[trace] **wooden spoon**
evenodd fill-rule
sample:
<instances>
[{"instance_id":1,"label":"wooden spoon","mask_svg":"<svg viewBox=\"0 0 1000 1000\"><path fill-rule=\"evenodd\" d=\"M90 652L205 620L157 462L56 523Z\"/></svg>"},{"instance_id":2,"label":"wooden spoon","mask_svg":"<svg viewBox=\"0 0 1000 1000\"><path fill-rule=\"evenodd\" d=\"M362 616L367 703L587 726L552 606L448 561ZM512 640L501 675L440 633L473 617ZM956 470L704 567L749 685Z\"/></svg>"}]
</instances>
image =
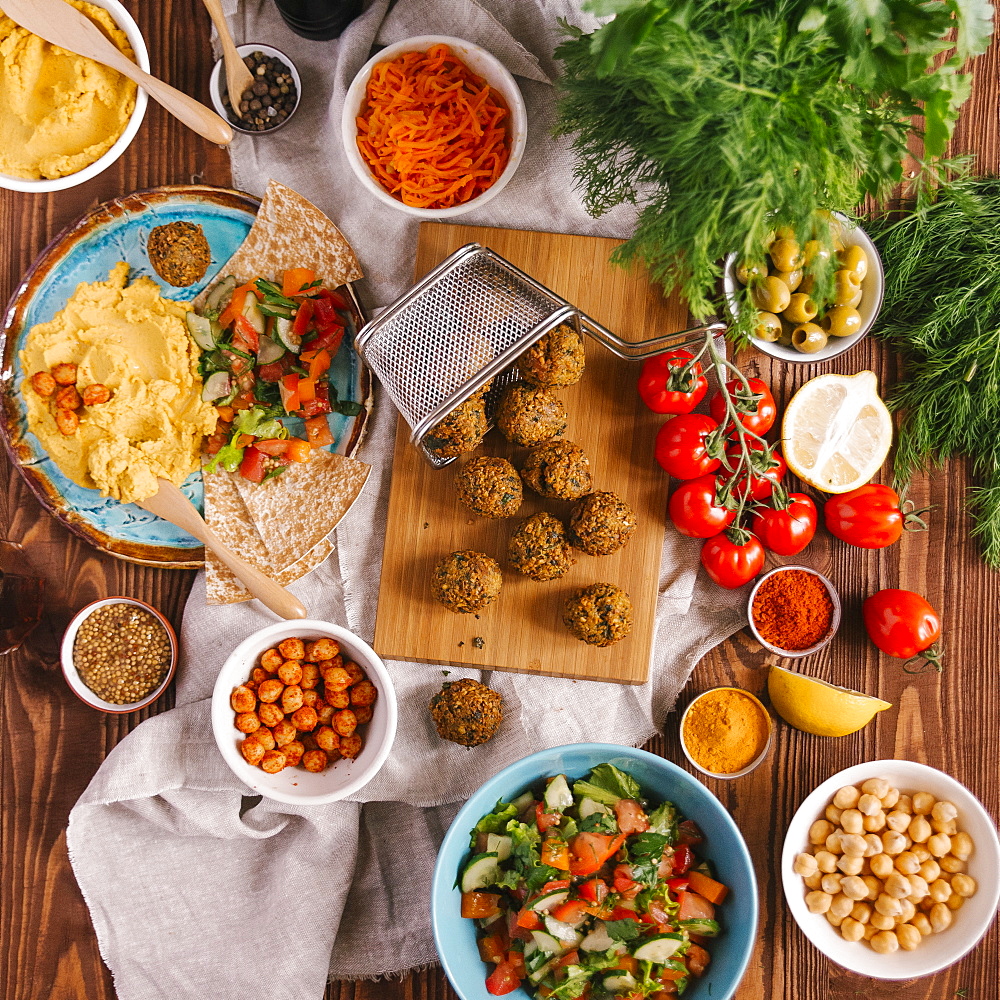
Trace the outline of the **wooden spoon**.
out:
<instances>
[{"instance_id":1,"label":"wooden spoon","mask_svg":"<svg viewBox=\"0 0 1000 1000\"><path fill-rule=\"evenodd\" d=\"M276 614L285 619L298 619L308 617L306 609L296 597L273 580L239 557L221 542L196 509L178 487L171 482L160 478L158 492L144 501L137 502L139 506L183 529L213 551L218 558L239 578L255 597Z\"/></svg>"},{"instance_id":2,"label":"wooden spoon","mask_svg":"<svg viewBox=\"0 0 1000 1000\"><path fill-rule=\"evenodd\" d=\"M218 33L222 49L229 98L234 111L239 108L240 100L244 91L253 85L254 79L236 48L221 6L221 0L202 0Z\"/></svg>"},{"instance_id":3,"label":"wooden spoon","mask_svg":"<svg viewBox=\"0 0 1000 1000\"><path fill-rule=\"evenodd\" d=\"M3 0L3 11L21 26L50 43L108 66L135 82L177 119L203 137L215 143L229 144L233 137L233 131L229 124L213 111L187 95L145 72L123 54L88 17L62 0Z\"/></svg>"}]
</instances>

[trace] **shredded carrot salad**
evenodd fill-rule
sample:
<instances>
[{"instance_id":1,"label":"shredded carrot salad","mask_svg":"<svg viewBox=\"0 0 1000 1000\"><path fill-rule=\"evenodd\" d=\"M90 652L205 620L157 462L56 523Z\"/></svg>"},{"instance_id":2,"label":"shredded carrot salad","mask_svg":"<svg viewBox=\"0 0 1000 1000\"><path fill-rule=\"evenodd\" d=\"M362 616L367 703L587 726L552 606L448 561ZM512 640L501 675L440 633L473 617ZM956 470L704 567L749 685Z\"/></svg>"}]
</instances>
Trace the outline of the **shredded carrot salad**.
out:
<instances>
[{"instance_id":1,"label":"shredded carrot salad","mask_svg":"<svg viewBox=\"0 0 1000 1000\"><path fill-rule=\"evenodd\" d=\"M424 52L409 52L375 66L367 86L365 108L357 120L359 150L382 187L405 204L422 208L444 208L467 202L491 187L505 170L510 153L505 120L509 114L501 99L483 79L473 73L442 43Z\"/></svg>"}]
</instances>

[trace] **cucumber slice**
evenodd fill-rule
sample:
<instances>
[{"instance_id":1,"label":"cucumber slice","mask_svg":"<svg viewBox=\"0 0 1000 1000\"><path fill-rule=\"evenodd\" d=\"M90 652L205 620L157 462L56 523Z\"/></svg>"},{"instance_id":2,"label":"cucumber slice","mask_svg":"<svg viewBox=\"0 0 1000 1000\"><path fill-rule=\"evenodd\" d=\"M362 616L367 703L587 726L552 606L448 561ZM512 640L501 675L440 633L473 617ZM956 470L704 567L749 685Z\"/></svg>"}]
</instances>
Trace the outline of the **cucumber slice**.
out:
<instances>
[{"instance_id":1,"label":"cucumber slice","mask_svg":"<svg viewBox=\"0 0 1000 1000\"><path fill-rule=\"evenodd\" d=\"M207 295L203 311L203 315L216 320L228 304L237 285L237 279L231 275L227 275L216 284Z\"/></svg>"},{"instance_id":2,"label":"cucumber slice","mask_svg":"<svg viewBox=\"0 0 1000 1000\"><path fill-rule=\"evenodd\" d=\"M659 964L666 962L684 943L683 935L676 933L666 933L642 941L633 951L633 956L640 961L648 961Z\"/></svg>"},{"instance_id":3,"label":"cucumber slice","mask_svg":"<svg viewBox=\"0 0 1000 1000\"><path fill-rule=\"evenodd\" d=\"M512 838L506 835L491 833L487 835L487 843L486 848L487 852L496 852L499 863L509 859L512 848Z\"/></svg>"},{"instance_id":4,"label":"cucumber slice","mask_svg":"<svg viewBox=\"0 0 1000 1000\"><path fill-rule=\"evenodd\" d=\"M263 301L258 303L258 307L262 314L266 316L291 319L294 315L294 311L292 307L280 304Z\"/></svg>"},{"instance_id":5,"label":"cucumber slice","mask_svg":"<svg viewBox=\"0 0 1000 1000\"><path fill-rule=\"evenodd\" d=\"M299 353L301 346L301 338L292 332L293 321L288 319L279 317L275 322L275 334L278 341L288 350L294 353Z\"/></svg>"},{"instance_id":6,"label":"cucumber slice","mask_svg":"<svg viewBox=\"0 0 1000 1000\"><path fill-rule=\"evenodd\" d=\"M486 852L474 856L466 866L461 875L460 886L462 892L470 892L493 885L501 873L496 852Z\"/></svg>"},{"instance_id":7,"label":"cucumber slice","mask_svg":"<svg viewBox=\"0 0 1000 1000\"><path fill-rule=\"evenodd\" d=\"M720 932L720 927L717 921L713 919L699 918L694 918L679 921L679 926L686 930L690 934L699 935L705 937L716 937Z\"/></svg>"},{"instance_id":8,"label":"cucumber slice","mask_svg":"<svg viewBox=\"0 0 1000 1000\"><path fill-rule=\"evenodd\" d=\"M511 803L516 809L519 814L523 812L535 802L534 797L530 791L526 791L514 799Z\"/></svg>"},{"instance_id":9,"label":"cucumber slice","mask_svg":"<svg viewBox=\"0 0 1000 1000\"><path fill-rule=\"evenodd\" d=\"M544 920L545 928L550 934L565 944L574 947L578 945L581 941L583 936L573 925L560 921L549 915L545 915Z\"/></svg>"},{"instance_id":10,"label":"cucumber slice","mask_svg":"<svg viewBox=\"0 0 1000 1000\"><path fill-rule=\"evenodd\" d=\"M632 990L637 986L637 982L633 976L628 972L616 970L605 975L602 980L602 986L605 991L613 993L619 993L628 990Z\"/></svg>"},{"instance_id":11,"label":"cucumber slice","mask_svg":"<svg viewBox=\"0 0 1000 1000\"><path fill-rule=\"evenodd\" d=\"M621 945L624 951L623 942L616 941L609 936L603 921L598 920L593 928L583 939L580 945L581 950L592 952L605 952L617 945Z\"/></svg>"},{"instance_id":12,"label":"cucumber slice","mask_svg":"<svg viewBox=\"0 0 1000 1000\"><path fill-rule=\"evenodd\" d=\"M193 311L188 311L185 315L185 322L189 333L197 345L204 351L214 350L216 346L216 337L214 333L212 320L208 317L199 315Z\"/></svg>"},{"instance_id":13,"label":"cucumber slice","mask_svg":"<svg viewBox=\"0 0 1000 1000\"><path fill-rule=\"evenodd\" d=\"M563 812L573 805L573 797L567 782L565 775L560 774L550 780L545 790L544 797L547 812Z\"/></svg>"},{"instance_id":14,"label":"cucumber slice","mask_svg":"<svg viewBox=\"0 0 1000 1000\"><path fill-rule=\"evenodd\" d=\"M218 399L228 396L231 390L231 382L230 375L226 372L219 371L211 374L204 382L201 397L203 401L212 402Z\"/></svg>"},{"instance_id":15,"label":"cucumber slice","mask_svg":"<svg viewBox=\"0 0 1000 1000\"><path fill-rule=\"evenodd\" d=\"M604 815L608 815L611 811L607 806L589 797L585 796L580 802L578 809L578 813L581 820L592 814L597 813Z\"/></svg>"},{"instance_id":16,"label":"cucumber slice","mask_svg":"<svg viewBox=\"0 0 1000 1000\"><path fill-rule=\"evenodd\" d=\"M565 946L556 938L545 931L535 930L531 932L533 939L540 950L551 955L559 954L566 950Z\"/></svg>"},{"instance_id":17,"label":"cucumber slice","mask_svg":"<svg viewBox=\"0 0 1000 1000\"><path fill-rule=\"evenodd\" d=\"M551 890L538 897L531 905L531 909L537 912L547 912L554 906L558 905L565 901L569 895L569 888Z\"/></svg>"},{"instance_id":18,"label":"cucumber slice","mask_svg":"<svg viewBox=\"0 0 1000 1000\"><path fill-rule=\"evenodd\" d=\"M243 315L254 328L259 335L264 335L266 330L266 320L259 308L256 296L248 293L245 300L243 310Z\"/></svg>"},{"instance_id":19,"label":"cucumber slice","mask_svg":"<svg viewBox=\"0 0 1000 1000\"><path fill-rule=\"evenodd\" d=\"M257 353L257 360L260 365L269 364L280 359L286 352L285 347L270 338L266 336L261 336L259 342Z\"/></svg>"},{"instance_id":20,"label":"cucumber slice","mask_svg":"<svg viewBox=\"0 0 1000 1000\"><path fill-rule=\"evenodd\" d=\"M550 972L554 965L555 959L549 959L533 971L528 973L528 979L533 984L539 983Z\"/></svg>"}]
</instances>

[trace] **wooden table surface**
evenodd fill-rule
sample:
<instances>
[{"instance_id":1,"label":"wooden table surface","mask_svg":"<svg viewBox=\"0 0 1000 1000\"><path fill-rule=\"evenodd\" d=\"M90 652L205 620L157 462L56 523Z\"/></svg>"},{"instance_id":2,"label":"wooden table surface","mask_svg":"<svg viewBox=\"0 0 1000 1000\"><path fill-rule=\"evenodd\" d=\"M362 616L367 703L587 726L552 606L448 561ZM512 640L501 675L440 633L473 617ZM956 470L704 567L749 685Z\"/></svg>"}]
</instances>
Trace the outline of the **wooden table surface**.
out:
<instances>
[{"instance_id":1,"label":"wooden table surface","mask_svg":"<svg viewBox=\"0 0 1000 1000\"><path fill-rule=\"evenodd\" d=\"M996 819L1000 810L1000 575L983 568L970 535L962 498L971 481L965 463L957 461L915 483L911 495L919 507L934 503L928 533L906 534L900 543L880 553L851 549L821 532L803 558L836 582L844 598L844 625L834 646L809 662L809 673L890 700L895 706L853 736L835 740L812 737L779 723L772 756L753 775L734 782L708 782L737 819L755 860L761 895L761 923L756 952L737 995L740 1000L831 1000L858 996L998 1000L998 927L965 959L936 976L907 983L884 983L854 976L825 960L800 933L783 901L776 865L785 827L797 805L817 783L850 763L899 756L939 767L969 786ZM0 658L0 804L0 995L7 1000L109 1000L115 996L111 976L101 960L90 920L68 862L64 834L69 811L109 751L148 715L172 707L172 691L151 710L124 716L99 715L76 700L62 679L57 658L60 635L75 609L109 593L135 596L155 604L178 626L193 573L143 568L105 556L73 537L41 508L5 459L0 455L0 536L24 542L32 572L48 580L46 618L21 650ZM0 302L6 301L32 260L58 231L95 204L122 193L167 183L229 184L228 154L193 135L151 102L138 138L116 165L82 186L49 196L0 192ZM860 602L869 592L891 585L921 591L942 614L948 667L943 674L908 675L866 641L860 621ZM125 1L147 39L154 73L206 102L211 60L208 16L197 0ZM997 171L1000 151L998 48L995 44L978 63L975 95L964 108L954 147L979 153L979 171ZM768 379L779 403L819 371L875 370L887 390L900 372L896 358L869 338L836 367L774 364L754 351L743 359L745 371ZM768 661L750 637L742 632L715 649L698 665L677 706L682 710L695 693L723 682L762 691ZM332 983L326 1000L432 1000L455 996L437 967L390 983ZM674 712L649 748L683 764Z\"/></svg>"}]
</instances>

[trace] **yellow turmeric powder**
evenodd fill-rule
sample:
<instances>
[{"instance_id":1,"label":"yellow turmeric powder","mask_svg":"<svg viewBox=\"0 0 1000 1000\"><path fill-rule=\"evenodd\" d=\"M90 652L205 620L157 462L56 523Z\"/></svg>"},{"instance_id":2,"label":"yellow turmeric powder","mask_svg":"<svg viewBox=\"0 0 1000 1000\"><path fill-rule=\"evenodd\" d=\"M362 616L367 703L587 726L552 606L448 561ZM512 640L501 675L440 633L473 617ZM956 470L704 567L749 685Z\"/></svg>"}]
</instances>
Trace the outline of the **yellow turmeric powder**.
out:
<instances>
[{"instance_id":1,"label":"yellow turmeric powder","mask_svg":"<svg viewBox=\"0 0 1000 1000\"><path fill-rule=\"evenodd\" d=\"M764 750L770 735L770 720L762 706L748 693L732 688L719 688L705 693L693 703L684 720L682 738L688 753L704 769L716 774L731 774L749 766Z\"/></svg>"}]
</instances>

